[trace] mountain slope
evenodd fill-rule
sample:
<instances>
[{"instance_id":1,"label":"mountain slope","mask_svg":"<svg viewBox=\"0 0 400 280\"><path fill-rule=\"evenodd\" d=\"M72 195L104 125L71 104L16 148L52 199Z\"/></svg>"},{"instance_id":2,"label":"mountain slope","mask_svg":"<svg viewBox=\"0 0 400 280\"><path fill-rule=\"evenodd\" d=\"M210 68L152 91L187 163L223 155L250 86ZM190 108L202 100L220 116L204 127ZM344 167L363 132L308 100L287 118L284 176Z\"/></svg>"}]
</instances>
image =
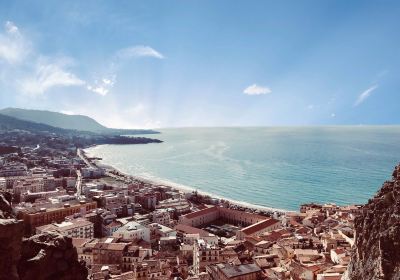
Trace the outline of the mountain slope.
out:
<instances>
[{"instance_id":1,"label":"mountain slope","mask_svg":"<svg viewBox=\"0 0 400 280\"><path fill-rule=\"evenodd\" d=\"M122 134L143 134L158 133L151 130L120 129L116 129L108 128L102 125L93 119L89 117L82 115L69 115L61 113L49 111L41 110L37 110L14 108L6 108L1 110L0 109L0 114L9 116L17 119L48 125L54 127L71 130L76 130L92 132L106 134L111 134L115 135Z\"/></svg>"},{"instance_id":2,"label":"mountain slope","mask_svg":"<svg viewBox=\"0 0 400 280\"><path fill-rule=\"evenodd\" d=\"M85 147L96 144L136 144L159 143L163 142L157 139L152 139L144 137L128 137L107 133L98 133L68 129L59 128L44 124L27 121L0 114L0 133L3 144L10 145L22 146L33 141L36 143L46 142L46 139L55 138L63 139L62 141L71 143L78 147ZM23 133L27 131L32 135L29 137L24 137Z\"/></svg>"},{"instance_id":3,"label":"mountain slope","mask_svg":"<svg viewBox=\"0 0 400 280\"><path fill-rule=\"evenodd\" d=\"M33 110L14 108L6 108L1 110L0 109L0 114L6 115L12 117L23 120L50 125L50 126L62 128L67 129L72 129L86 131L98 132L108 129L94 120L86 116L78 115L68 115L60 113L48 111L37 110Z\"/></svg>"},{"instance_id":4,"label":"mountain slope","mask_svg":"<svg viewBox=\"0 0 400 280\"><path fill-rule=\"evenodd\" d=\"M65 134L69 132L68 130L63 129L40 123L37 123L19 119L12 117L6 115L0 114L0 131L2 130L6 131L15 129L22 130L41 132L48 132L52 133Z\"/></svg>"}]
</instances>

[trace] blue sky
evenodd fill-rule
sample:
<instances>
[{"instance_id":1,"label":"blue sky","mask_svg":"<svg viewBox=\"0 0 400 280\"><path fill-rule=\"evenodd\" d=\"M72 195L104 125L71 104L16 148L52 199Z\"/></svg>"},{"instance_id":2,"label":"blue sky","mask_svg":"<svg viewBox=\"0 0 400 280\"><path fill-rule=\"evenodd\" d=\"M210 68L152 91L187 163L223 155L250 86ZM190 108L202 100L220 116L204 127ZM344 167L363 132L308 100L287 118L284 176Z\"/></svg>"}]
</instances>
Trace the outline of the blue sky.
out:
<instances>
[{"instance_id":1,"label":"blue sky","mask_svg":"<svg viewBox=\"0 0 400 280\"><path fill-rule=\"evenodd\" d=\"M309 125L342 124L399 124L400 86L400 1L320 1L309 1L0 1L0 107L16 107L52 110L91 116L107 126L128 128L143 127Z\"/></svg>"}]
</instances>

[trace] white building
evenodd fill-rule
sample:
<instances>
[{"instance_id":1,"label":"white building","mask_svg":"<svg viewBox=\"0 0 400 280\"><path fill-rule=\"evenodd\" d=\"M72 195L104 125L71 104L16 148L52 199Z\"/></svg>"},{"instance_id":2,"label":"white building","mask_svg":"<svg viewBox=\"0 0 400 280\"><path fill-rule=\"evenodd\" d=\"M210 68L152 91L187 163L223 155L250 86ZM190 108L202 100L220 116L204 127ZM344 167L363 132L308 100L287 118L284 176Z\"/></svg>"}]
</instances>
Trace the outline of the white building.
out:
<instances>
[{"instance_id":1,"label":"white building","mask_svg":"<svg viewBox=\"0 0 400 280\"><path fill-rule=\"evenodd\" d=\"M105 175L105 170L101 168L86 167L88 168L83 168L81 169L81 173L83 178L98 178Z\"/></svg>"},{"instance_id":2,"label":"white building","mask_svg":"<svg viewBox=\"0 0 400 280\"><path fill-rule=\"evenodd\" d=\"M150 229L134 221L131 221L121 227L116 231L113 233L113 237L120 238L124 240L143 240L147 242L150 242Z\"/></svg>"},{"instance_id":3,"label":"white building","mask_svg":"<svg viewBox=\"0 0 400 280\"><path fill-rule=\"evenodd\" d=\"M75 219L73 220L65 221L61 223L55 223L42 226L36 228L36 233L42 233L52 231L54 231L67 236L74 238L93 238L94 228L93 223L87 220L83 219Z\"/></svg>"},{"instance_id":4,"label":"white building","mask_svg":"<svg viewBox=\"0 0 400 280\"><path fill-rule=\"evenodd\" d=\"M104 188L105 184L99 183L89 182L82 185L82 191L85 196L89 196L88 195L91 190L102 190Z\"/></svg>"},{"instance_id":5,"label":"white building","mask_svg":"<svg viewBox=\"0 0 400 280\"><path fill-rule=\"evenodd\" d=\"M45 199L62 195L66 195L68 193L63 189L57 189L53 191L39 192L32 192L29 190L26 192L21 193L20 198L21 202L28 201L31 199L36 199L40 198Z\"/></svg>"},{"instance_id":6,"label":"white building","mask_svg":"<svg viewBox=\"0 0 400 280\"><path fill-rule=\"evenodd\" d=\"M169 226L171 221L170 214L167 209L160 209L153 211L151 214L153 223L157 223L162 225Z\"/></svg>"},{"instance_id":7,"label":"white building","mask_svg":"<svg viewBox=\"0 0 400 280\"><path fill-rule=\"evenodd\" d=\"M200 239L193 243L193 267L195 275L199 275L199 273L205 271L205 267L208 265L216 263L220 262L219 261L219 247L214 245L208 244L204 239Z\"/></svg>"},{"instance_id":8,"label":"white building","mask_svg":"<svg viewBox=\"0 0 400 280\"><path fill-rule=\"evenodd\" d=\"M35 179L37 180L18 181L14 184L13 189L13 193L19 195L28 191L34 193L39 192L43 192L45 191L44 184L43 180L39 179Z\"/></svg>"},{"instance_id":9,"label":"white building","mask_svg":"<svg viewBox=\"0 0 400 280\"><path fill-rule=\"evenodd\" d=\"M148 226L152 234L155 234L160 236L161 237L176 237L177 233L175 230L160 224L156 223L151 223L153 224L149 224Z\"/></svg>"},{"instance_id":10,"label":"white building","mask_svg":"<svg viewBox=\"0 0 400 280\"><path fill-rule=\"evenodd\" d=\"M202 239L208 244L212 246L217 246L218 244L218 238L216 235L212 234L200 236L200 234L198 233L187 233L183 235L183 243L193 245L197 240Z\"/></svg>"}]
</instances>

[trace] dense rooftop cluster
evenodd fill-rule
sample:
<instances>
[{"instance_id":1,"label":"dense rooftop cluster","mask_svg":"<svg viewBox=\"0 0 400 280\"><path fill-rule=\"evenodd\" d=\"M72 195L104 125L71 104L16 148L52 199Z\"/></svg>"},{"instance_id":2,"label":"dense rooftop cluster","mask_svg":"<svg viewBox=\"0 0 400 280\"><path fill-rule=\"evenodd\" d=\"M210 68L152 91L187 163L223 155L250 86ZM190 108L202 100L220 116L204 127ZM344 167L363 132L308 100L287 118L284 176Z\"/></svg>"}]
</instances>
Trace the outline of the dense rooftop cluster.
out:
<instances>
[{"instance_id":1,"label":"dense rooftop cluster","mask_svg":"<svg viewBox=\"0 0 400 280\"><path fill-rule=\"evenodd\" d=\"M25 237L49 233L71 238L78 260L87 266L89 279L169 279L173 278L192 279L305 279L330 280L341 279L350 260L350 251L355 242L354 219L360 212L360 206L346 206L310 204L302 205L299 212L281 212L247 208L222 200L201 195L195 192L183 192L172 187L129 176L109 167L101 167L96 159L88 158L82 150L46 154L38 147L22 147L15 153L4 154L0 161L0 189L12 198L12 215L22 222Z\"/></svg>"}]
</instances>

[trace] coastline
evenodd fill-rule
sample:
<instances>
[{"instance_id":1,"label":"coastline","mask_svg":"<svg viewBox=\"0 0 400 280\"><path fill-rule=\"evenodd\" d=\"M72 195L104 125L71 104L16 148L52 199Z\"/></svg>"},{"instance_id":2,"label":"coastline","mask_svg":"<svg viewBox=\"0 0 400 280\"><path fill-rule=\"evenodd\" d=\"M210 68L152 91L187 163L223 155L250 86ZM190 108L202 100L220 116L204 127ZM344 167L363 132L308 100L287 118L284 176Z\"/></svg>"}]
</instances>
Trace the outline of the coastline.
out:
<instances>
[{"instance_id":1,"label":"coastline","mask_svg":"<svg viewBox=\"0 0 400 280\"><path fill-rule=\"evenodd\" d=\"M273 214L282 215L288 213L295 213L296 211L289 210L270 207L239 201L232 199L224 197L211 193L207 192L188 186L162 179L148 178L136 175L130 174L125 173L111 165L105 164L96 155L88 153L87 149L96 147L100 145L93 145L80 150L84 153L82 153L89 162L95 165L106 169L106 174L115 177L114 173L118 174L120 180L125 180L126 182L135 181L143 182L148 184L155 185L160 185L165 186L178 191L183 194L193 193L195 191L199 194L204 196L208 196L214 199L222 200L228 202L230 206L235 208L239 208L239 210L246 210L254 212L264 212L267 214ZM94 160L94 161L90 158L98 158Z\"/></svg>"}]
</instances>

